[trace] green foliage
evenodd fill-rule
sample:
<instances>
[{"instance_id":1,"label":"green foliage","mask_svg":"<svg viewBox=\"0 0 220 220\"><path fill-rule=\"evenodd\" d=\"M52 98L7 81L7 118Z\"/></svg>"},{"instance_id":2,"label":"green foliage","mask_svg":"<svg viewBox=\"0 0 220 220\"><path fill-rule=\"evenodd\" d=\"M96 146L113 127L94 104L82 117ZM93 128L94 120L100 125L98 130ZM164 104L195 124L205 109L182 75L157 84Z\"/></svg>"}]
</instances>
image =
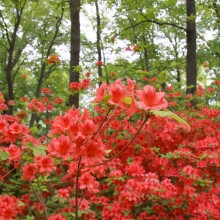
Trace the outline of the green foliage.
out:
<instances>
[{"instance_id":1,"label":"green foliage","mask_svg":"<svg viewBox=\"0 0 220 220\"><path fill-rule=\"evenodd\" d=\"M4 152L4 151L0 149L0 162L3 161L7 160L9 158L10 154L8 152Z\"/></svg>"},{"instance_id":2,"label":"green foliage","mask_svg":"<svg viewBox=\"0 0 220 220\"><path fill-rule=\"evenodd\" d=\"M186 121L185 121L181 118L172 112L167 109L161 111L155 110L151 110L151 112L155 115L162 117L164 117L168 116L174 119L179 122L184 124L189 127L190 127Z\"/></svg>"}]
</instances>

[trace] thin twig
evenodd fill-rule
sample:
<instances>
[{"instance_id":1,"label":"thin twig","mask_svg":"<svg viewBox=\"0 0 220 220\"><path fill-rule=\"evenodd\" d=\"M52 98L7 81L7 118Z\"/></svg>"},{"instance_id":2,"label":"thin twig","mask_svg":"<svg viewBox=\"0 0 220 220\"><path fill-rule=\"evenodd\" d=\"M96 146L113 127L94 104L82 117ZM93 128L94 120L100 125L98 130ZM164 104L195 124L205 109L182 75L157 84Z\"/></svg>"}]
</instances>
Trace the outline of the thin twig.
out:
<instances>
[{"instance_id":1,"label":"thin twig","mask_svg":"<svg viewBox=\"0 0 220 220\"><path fill-rule=\"evenodd\" d=\"M78 201L79 187L79 179L81 168L84 166L80 167L81 160L81 156L79 159L77 171L76 178L76 188L75 203L75 220L78 220L78 212L79 208Z\"/></svg>"},{"instance_id":2,"label":"thin twig","mask_svg":"<svg viewBox=\"0 0 220 220\"><path fill-rule=\"evenodd\" d=\"M88 168L100 166L105 164L119 156L133 141L137 136L140 132L140 131L146 122L149 118L151 116L147 115L146 115L144 120L143 121L143 122L136 133L128 143L115 155L109 159L101 163L90 166L84 166L86 167L90 167Z\"/></svg>"},{"instance_id":3,"label":"thin twig","mask_svg":"<svg viewBox=\"0 0 220 220\"><path fill-rule=\"evenodd\" d=\"M101 129L102 128L104 123L107 124L105 122L109 114L111 110L111 108L109 108L106 114L104 119L102 121L99 127L96 132L95 132L91 138L91 139L94 138ZM111 116L110 118L112 117L113 113ZM116 111L112 112L114 113ZM109 120L109 119L107 120L108 122Z\"/></svg>"},{"instance_id":4,"label":"thin twig","mask_svg":"<svg viewBox=\"0 0 220 220\"><path fill-rule=\"evenodd\" d=\"M46 219L49 219L49 216L47 210L46 204L45 204L43 199L41 194L40 196L38 193L34 188L35 187L32 187L34 191L34 193L35 193L37 197L44 209L46 217ZM31 185L31 182L30 183Z\"/></svg>"},{"instance_id":5,"label":"thin twig","mask_svg":"<svg viewBox=\"0 0 220 220\"><path fill-rule=\"evenodd\" d=\"M12 169L1 178L3 179L7 176L13 171L16 169L14 168Z\"/></svg>"}]
</instances>

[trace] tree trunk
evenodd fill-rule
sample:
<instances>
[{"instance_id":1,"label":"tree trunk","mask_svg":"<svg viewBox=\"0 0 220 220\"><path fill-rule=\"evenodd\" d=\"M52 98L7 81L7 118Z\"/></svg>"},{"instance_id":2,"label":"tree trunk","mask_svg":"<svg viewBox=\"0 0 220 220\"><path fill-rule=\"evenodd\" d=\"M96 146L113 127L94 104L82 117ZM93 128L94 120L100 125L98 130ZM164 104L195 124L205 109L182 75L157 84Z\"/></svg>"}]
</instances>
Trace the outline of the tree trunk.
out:
<instances>
[{"instance_id":1,"label":"tree trunk","mask_svg":"<svg viewBox=\"0 0 220 220\"><path fill-rule=\"evenodd\" d=\"M186 0L187 20L186 34L187 42L187 51L186 70L186 87L187 85L186 93L189 94L189 93L194 94L196 90L197 80L197 76L196 57L196 15L195 0Z\"/></svg>"},{"instance_id":2,"label":"tree trunk","mask_svg":"<svg viewBox=\"0 0 220 220\"><path fill-rule=\"evenodd\" d=\"M147 43L145 36L143 36L143 40L145 44L144 51L144 53L145 67L148 72L150 70L149 65L149 55L148 51L146 47Z\"/></svg>"},{"instance_id":3,"label":"tree trunk","mask_svg":"<svg viewBox=\"0 0 220 220\"><path fill-rule=\"evenodd\" d=\"M71 42L70 59L70 83L73 82L79 82L79 71L77 67L79 66L80 50L80 0L70 0L70 7L71 27L71 39L70 44ZM76 109L77 108L79 107L79 93L75 93L77 94L71 95L69 97L69 103L68 101L69 106L70 106L74 105Z\"/></svg>"},{"instance_id":4,"label":"tree trunk","mask_svg":"<svg viewBox=\"0 0 220 220\"><path fill-rule=\"evenodd\" d=\"M98 1L95 1L96 13L97 29L97 43L96 41L98 56L98 60L100 61L102 60L101 49L101 23L99 10ZM102 80L101 82L102 76L102 66L100 65L98 65L98 75L100 80L99 81L99 87L102 84Z\"/></svg>"},{"instance_id":5,"label":"tree trunk","mask_svg":"<svg viewBox=\"0 0 220 220\"><path fill-rule=\"evenodd\" d=\"M17 58L15 54L17 47L16 49L17 33L18 32L20 25L22 16L24 8L25 8L26 1L25 0L23 4L20 8L16 3L16 17L14 27L11 38L11 40L8 36L9 49L8 50L8 58L5 70L6 74L7 86L8 88L6 100L8 101L10 100L14 100L14 96L13 79L14 78L12 74L13 74L13 69L17 63L21 54L22 49L18 54L18 56ZM9 104L7 114L13 114L13 106ZM6 35L9 36L9 31L8 33L7 25L5 29L6 31ZM2 19L4 19L3 16L4 15L1 15Z\"/></svg>"}]
</instances>

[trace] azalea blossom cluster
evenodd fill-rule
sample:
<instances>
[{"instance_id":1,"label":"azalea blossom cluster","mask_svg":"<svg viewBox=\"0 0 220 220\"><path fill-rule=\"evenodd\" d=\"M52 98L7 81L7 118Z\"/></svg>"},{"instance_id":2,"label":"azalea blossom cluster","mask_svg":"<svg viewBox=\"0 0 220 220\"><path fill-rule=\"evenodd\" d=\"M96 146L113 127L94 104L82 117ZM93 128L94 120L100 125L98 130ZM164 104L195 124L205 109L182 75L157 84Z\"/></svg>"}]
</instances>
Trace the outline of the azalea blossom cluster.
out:
<instances>
[{"instance_id":1,"label":"azalea blossom cluster","mask_svg":"<svg viewBox=\"0 0 220 220\"><path fill-rule=\"evenodd\" d=\"M62 104L63 101L62 98L58 97L54 97L53 93L52 93L51 89L44 87L42 90L43 97L39 99L35 98L30 101L27 105L28 110L29 110L36 113L42 113L46 111L51 111L54 109L54 105L58 105ZM22 97L22 101L25 101L25 103L28 99L26 97Z\"/></svg>"},{"instance_id":2,"label":"azalea blossom cluster","mask_svg":"<svg viewBox=\"0 0 220 220\"><path fill-rule=\"evenodd\" d=\"M56 54L52 54L52 56L51 54L47 60L47 63L50 65L57 65L61 63L60 59Z\"/></svg>"},{"instance_id":3,"label":"azalea blossom cluster","mask_svg":"<svg viewBox=\"0 0 220 220\"><path fill-rule=\"evenodd\" d=\"M0 93L0 111L7 110L8 108L6 104L5 105L5 100L2 93Z\"/></svg>"},{"instance_id":4,"label":"azalea blossom cluster","mask_svg":"<svg viewBox=\"0 0 220 220\"><path fill-rule=\"evenodd\" d=\"M168 103L165 99L165 92L156 92L155 88L149 85L145 86L143 89L139 89L136 83L127 77L127 85L123 85L121 79L116 80L115 82L110 85L103 83L97 91L96 96L93 102L100 103L105 103L111 106L119 107L124 110L126 110L126 114L131 115L139 112L142 110L146 111L155 110L159 110L167 108Z\"/></svg>"},{"instance_id":5,"label":"azalea blossom cluster","mask_svg":"<svg viewBox=\"0 0 220 220\"><path fill-rule=\"evenodd\" d=\"M75 92L79 92L81 90L87 90L91 84L90 80L87 78L84 79L80 82L71 82L69 86L70 91Z\"/></svg>"},{"instance_id":6,"label":"azalea blossom cluster","mask_svg":"<svg viewBox=\"0 0 220 220\"><path fill-rule=\"evenodd\" d=\"M97 90L93 103L97 103L92 113L85 109L70 109L54 118L49 131L46 136L39 134L35 137L27 127L22 123L20 118L16 116L0 115L0 122L0 219L30 219L30 218L56 220L81 219L96 220L104 219L109 220L153 219L157 220L168 219L219 219L220 193L220 137L219 110L202 107L198 111L190 109L190 113L186 111L177 113L173 118L164 116L173 116L166 109L168 105L165 92L159 91L149 85L140 88L136 82L128 78L125 85L121 78L108 85L104 83ZM55 109L62 103L62 99L54 98L50 89L43 88L42 98L27 103L30 113L44 114L51 98L53 99L53 108ZM184 118L189 125L172 120L179 117ZM173 89L169 89L168 93L177 93ZM45 107L41 110L41 103Z\"/></svg>"},{"instance_id":7,"label":"azalea blossom cluster","mask_svg":"<svg viewBox=\"0 0 220 220\"><path fill-rule=\"evenodd\" d=\"M60 158L65 161L70 158L75 159L81 158L81 162L86 165L90 165L94 163L98 163L101 162L105 153L105 147L102 141L98 135L94 135L97 129L97 126L92 119L92 118L86 108L83 114L82 114L79 109L75 110L71 109L64 115L56 117L52 125L51 130L49 134L51 137L55 136L51 141L48 147L48 154L56 158Z\"/></svg>"}]
</instances>

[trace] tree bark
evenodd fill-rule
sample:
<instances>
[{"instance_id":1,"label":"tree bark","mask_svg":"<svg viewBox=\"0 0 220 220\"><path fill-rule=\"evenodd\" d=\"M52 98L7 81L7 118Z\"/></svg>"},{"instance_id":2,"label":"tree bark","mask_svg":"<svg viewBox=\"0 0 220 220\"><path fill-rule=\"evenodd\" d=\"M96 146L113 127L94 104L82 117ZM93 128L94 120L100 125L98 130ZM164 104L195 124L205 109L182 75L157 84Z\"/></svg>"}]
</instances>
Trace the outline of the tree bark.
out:
<instances>
[{"instance_id":1,"label":"tree bark","mask_svg":"<svg viewBox=\"0 0 220 220\"><path fill-rule=\"evenodd\" d=\"M71 46L70 53L70 78L70 83L73 82L79 82L79 71L77 67L79 66L80 52L80 0L70 0L70 8L71 28L71 38L70 42ZM76 109L77 108L79 107L79 93L75 93L73 96L72 93L69 97L69 103L68 101L69 106L70 106L74 105Z\"/></svg>"},{"instance_id":2,"label":"tree bark","mask_svg":"<svg viewBox=\"0 0 220 220\"><path fill-rule=\"evenodd\" d=\"M186 0L187 19L186 34L187 53L186 68L186 87L187 85L186 93L189 94L194 94L196 90L197 82L197 74L196 55L196 13L195 0Z\"/></svg>"},{"instance_id":3,"label":"tree bark","mask_svg":"<svg viewBox=\"0 0 220 220\"><path fill-rule=\"evenodd\" d=\"M149 55L148 51L146 47L147 43L145 36L143 36L143 40L145 44L144 51L144 53L145 67L148 72L150 70L149 65Z\"/></svg>"},{"instance_id":4,"label":"tree bark","mask_svg":"<svg viewBox=\"0 0 220 220\"><path fill-rule=\"evenodd\" d=\"M102 60L101 49L101 23L99 10L98 1L95 1L96 13L97 29L97 33L96 31L97 36L97 40L96 44L97 46L98 60L100 61ZM98 68L98 75L100 80L99 82L99 86L103 83L101 82L102 76L102 66L99 65Z\"/></svg>"},{"instance_id":5,"label":"tree bark","mask_svg":"<svg viewBox=\"0 0 220 220\"><path fill-rule=\"evenodd\" d=\"M16 6L16 18L15 23L13 28L14 28L11 38L10 40L8 29L6 23L5 24L6 26L5 31L6 29L6 34L8 38L9 47L8 52L8 57L5 70L6 75L7 85L8 88L6 100L8 101L10 100L14 100L14 94L13 81L14 77L12 76L13 72L13 69L17 63L21 55L21 52L23 49L16 54L15 55L17 37L17 33L19 29L23 12L26 2L25 0L22 6L21 4L20 8L17 3ZM9 104L7 114L13 114L13 106ZM2 19L4 19L3 16L4 15L1 15Z\"/></svg>"}]
</instances>

